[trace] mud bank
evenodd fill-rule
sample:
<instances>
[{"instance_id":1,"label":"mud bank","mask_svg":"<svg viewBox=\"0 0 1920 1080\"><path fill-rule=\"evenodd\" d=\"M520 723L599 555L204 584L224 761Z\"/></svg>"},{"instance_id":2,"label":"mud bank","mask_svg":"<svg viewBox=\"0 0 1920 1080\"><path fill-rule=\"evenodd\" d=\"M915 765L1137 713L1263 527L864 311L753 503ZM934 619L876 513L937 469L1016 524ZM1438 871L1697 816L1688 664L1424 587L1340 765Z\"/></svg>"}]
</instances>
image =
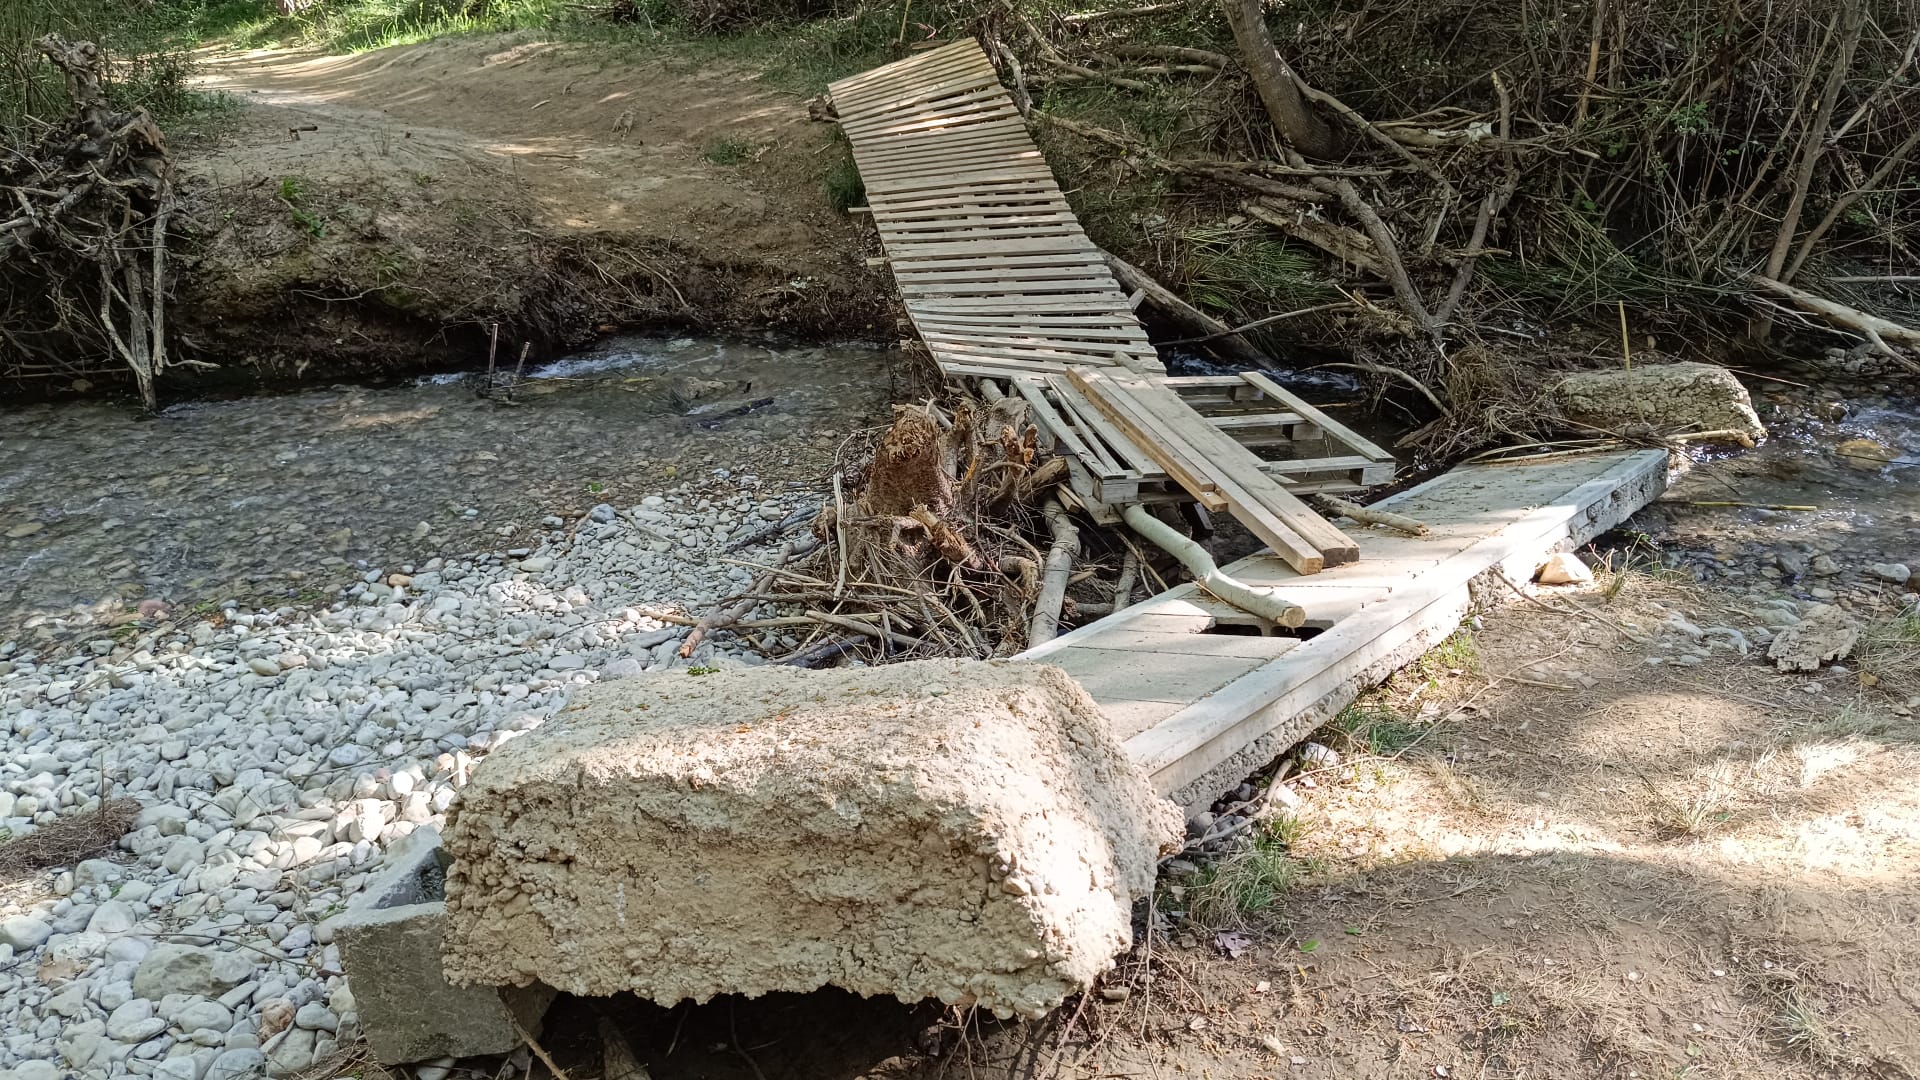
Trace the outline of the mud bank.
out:
<instances>
[{"instance_id":1,"label":"mud bank","mask_svg":"<svg viewBox=\"0 0 1920 1080\"><path fill-rule=\"evenodd\" d=\"M598 46L546 42L521 36L451 39L348 56L267 52L207 57L203 83L244 103L219 133L177 147L182 186L198 238L197 259L181 273L177 301L183 345L219 368L175 383L175 393L473 366L483 363L494 325L510 358L526 343L535 362L617 329L657 332L770 331L802 343L895 336L885 269L867 266L871 231L835 207L828 188L846 153L831 125L811 123L799 98L770 91L746 71L659 55L641 63Z\"/></svg>"}]
</instances>

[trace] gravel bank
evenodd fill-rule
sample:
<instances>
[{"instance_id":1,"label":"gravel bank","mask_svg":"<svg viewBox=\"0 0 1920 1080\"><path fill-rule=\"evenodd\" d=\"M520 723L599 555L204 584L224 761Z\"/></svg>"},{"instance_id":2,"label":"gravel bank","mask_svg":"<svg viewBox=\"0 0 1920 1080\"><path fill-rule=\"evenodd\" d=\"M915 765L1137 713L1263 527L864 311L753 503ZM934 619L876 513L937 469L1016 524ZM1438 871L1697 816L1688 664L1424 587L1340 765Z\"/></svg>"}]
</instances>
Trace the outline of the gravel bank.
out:
<instances>
[{"instance_id":1,"label":"gravel bank","mask_svg":"<svg viewBox=\"0 0 1920 1080\"><path fill-rule=\"evenodd\" d=\"M228 609L124 644L106 638L66 658L39 657L17 643L0 643L0 823L14 838L98 805L103 787L144 804L135 828L110 855L0 886L0 1078L24 1080L132 1074L196 1079L295 1074L352 1038L356 1011L325 921L364 885L386 846L445 815L479 758L550 717L579 685L671 667L757 664L761 658L723 632L710 637L688 662L671 655L685 631L642 614L642 608L703 612L753 573L718 561L719 548L819 501L816 493L764 492L754 476L725 477L651 497L625 511L603 504L575 523L547 517L537 546L479 557L370 569L325 611Z\"/></svg>"}]
</instances>

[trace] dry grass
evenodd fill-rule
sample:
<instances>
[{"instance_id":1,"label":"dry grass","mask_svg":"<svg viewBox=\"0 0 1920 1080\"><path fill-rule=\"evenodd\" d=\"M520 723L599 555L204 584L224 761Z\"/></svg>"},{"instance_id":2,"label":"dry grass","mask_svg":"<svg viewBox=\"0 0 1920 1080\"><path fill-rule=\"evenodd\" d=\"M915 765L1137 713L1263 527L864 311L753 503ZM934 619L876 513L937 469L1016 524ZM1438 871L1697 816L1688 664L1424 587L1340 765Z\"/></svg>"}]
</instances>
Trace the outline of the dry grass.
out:
<instances>
[{"instance_id":1,"label":"dry grass","mask_svg":"<svg viewBox=\"0 0 1920 1080\"><path fill-rule=\"evenodd\" d=\"M294 1080L343 1080L350 1077L359 1080L396 1080L406 1074L391 1070L376 1061L366 1043L357 1039L340 1047L331 1055L295 1075Z\"/></svg>"},{"instance_id":2,"label":"dry grass","mask_svg":"<svg viewBox=\"0 0 1920 1080\"><path fill-rule=\"evenodd\" d=\"M66 816L36 829L31 834L0 846L0 881L11 881L43 869L71 864L106 851L130 830L142 807L136 799L123 798L111 800L92 810Z\"/></svg>"}]
</instances>

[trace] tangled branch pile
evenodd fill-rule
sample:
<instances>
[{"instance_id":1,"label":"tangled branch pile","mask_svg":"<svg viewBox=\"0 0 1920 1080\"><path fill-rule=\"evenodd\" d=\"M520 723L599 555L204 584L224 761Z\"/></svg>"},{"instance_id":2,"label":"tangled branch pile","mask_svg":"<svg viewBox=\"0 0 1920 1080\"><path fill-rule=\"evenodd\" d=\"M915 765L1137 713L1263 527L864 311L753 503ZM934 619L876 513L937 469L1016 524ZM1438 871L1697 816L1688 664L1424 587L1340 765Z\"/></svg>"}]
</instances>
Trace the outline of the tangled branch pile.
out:
<instances>
[{"instance_id":1,"label":"tangled branch pile","mask_svg":"<svg viewBox=\"0 0 1920 1080\"><path fill-rule=\"evenodd\" d=\"M102 54L92 42L73 42L49 33L36 46L64 76L73 109L63 121L44 125L25 145L10 147L0 165L0 206L15 216L0 221L0 371L12 377L80 374L103 357L129 366L148 408L156 406L154 379L172 364L202 362L175 360L167 348L168 238L174 203L171 167L161 132L146 110L113 111L102 93Z\"/></svg>"},{"instance_id":2,"label":"tangled branch pile","mask_svg":"<svg viewBox=\"0 0 1920 1080\"><path fill-rule=\"evenodd\" d=\"M1063 461L1037 462L1037 433L1017 404L1005 401L982 407L963 397L949 416L934 405L896 406L893 424L881 435L869 461L836 484L836 500L823 508L812 529L821 546L801 567L818 585L816 617L824 628L864 636L881 655L1005 656L1024 647L1030 609L1039 592L1043 556L1024 535L1034 517L1032 506L1066 475Z\"/></svg>"},{"instance_id":3,"label":"tangled branch pile","mask_svg":"<svg viewBox=\"0 0 1920 1080\"><path fill-rule=\"evenodd\" d=\"M1277 41L1260 0L1223 0L1213 5L1162 4L1038 20L1016 8L978 22L999 41L1046 131L1100 153L1076 155L1075 188L1129 190L1150 196L1166 224L1145 217L1139 198L1092 206L1096 233L1122 231L1156 271L1239 322L1262 320L1280 342L1343 345L1387 379L1412 384L1451 417L1421 435L1436 452L1526 430L1525 391L1503 356L1521 342L1609 356L1655 345L1673 353L1758 347L1775 321L1851 336L1891 364L1919 372L1913 267L1920 262L1920 187L1910 182L1920 134L1920 9L1910 0L1792 0L1760 6L1703 1L1561 0L1518 6L1459 0L1354 10L1344 6L1289 7ZM1545 330L1584 317L1584 336Z\"/></svg>"}]
</instances>

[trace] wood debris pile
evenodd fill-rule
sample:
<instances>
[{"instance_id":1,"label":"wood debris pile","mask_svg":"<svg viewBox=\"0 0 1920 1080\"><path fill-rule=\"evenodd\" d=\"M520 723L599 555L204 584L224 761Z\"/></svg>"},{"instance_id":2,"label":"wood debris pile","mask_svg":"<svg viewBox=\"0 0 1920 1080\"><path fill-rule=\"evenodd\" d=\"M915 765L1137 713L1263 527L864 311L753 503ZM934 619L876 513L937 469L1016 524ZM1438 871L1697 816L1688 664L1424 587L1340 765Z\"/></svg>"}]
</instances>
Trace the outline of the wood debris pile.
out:
<instances>
[{"instance_id":1,"label":"wood debris pile","mask_svg":"<svg viewBox=\"0 0 1920 1080\"><path fill-rule=\"evenodd\" d=\"M14 215L0 220L0 373L15 377L73 377L104 361L131 367L147 407L156 406L154 379L169 367L187 363L168 351L166 327L169 227L175 201L171 166L161 131L144 109L117 111L109 105L102 87L104 59L93 42L71 42L51 33L36 42L41 53L63 73L73 105L64 120L45 125L30 144L11 148L0 162L0 213Z\"/></svg>"}]
</instances>

